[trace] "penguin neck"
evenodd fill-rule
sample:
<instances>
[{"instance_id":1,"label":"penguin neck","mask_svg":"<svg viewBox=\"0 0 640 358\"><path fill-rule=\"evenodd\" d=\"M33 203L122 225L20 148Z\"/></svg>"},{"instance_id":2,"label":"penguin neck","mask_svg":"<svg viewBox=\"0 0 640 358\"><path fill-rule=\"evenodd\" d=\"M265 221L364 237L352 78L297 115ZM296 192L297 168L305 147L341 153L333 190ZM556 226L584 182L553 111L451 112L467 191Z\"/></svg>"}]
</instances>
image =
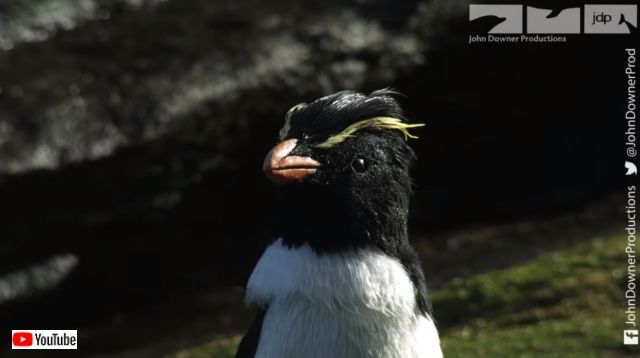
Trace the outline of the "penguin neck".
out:
<instances>
[{"instance_id":1,"label":"penguin neck","mask_svg":"<svg viewBox=\"0 0 640 358\"><path fill-rule=\"evenodd\" d=\"M397 252L397 245L408 245L408 232L407 228L409 195L405 193L385 197L359 196L347 191L329 187L318 187L308 188L301 185L279 192L276 201L271 235L275 238L282 238L284 246L297 247L307 243L316 253L337 252L368 247L376 247L386 253Z\"/></svg>"}]
</instances>

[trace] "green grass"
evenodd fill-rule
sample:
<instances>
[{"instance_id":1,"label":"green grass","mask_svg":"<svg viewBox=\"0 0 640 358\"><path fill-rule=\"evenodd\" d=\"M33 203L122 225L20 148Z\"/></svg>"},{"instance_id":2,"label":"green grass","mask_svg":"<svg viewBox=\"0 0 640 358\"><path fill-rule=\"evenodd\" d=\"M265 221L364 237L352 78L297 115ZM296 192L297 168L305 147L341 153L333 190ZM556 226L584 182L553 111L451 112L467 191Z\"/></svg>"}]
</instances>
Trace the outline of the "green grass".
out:
<instances>
[{"instance_id":1,"label":"green grass","mask_svg":"<svg viewBox=\"0 0 640 358\"><path fill-rule=\"evenodd\" d=\"M443 337L443 347L448 357L616 357L631 355L622 344L622 331L624 319L622 288L624 284L624 270L625 258L621 240L596 240L565 251L544 255L533 261L511 268L455 281L433 293L434 305L444 326Z\"/></svg>"},{"instance_id":2,"label":"green grass","mask_svg":"<svg viewBox=\"0 0 640 358\"><path fill-rule=\"evenodd\" d=\"M567 250L543 255L536 259L514 267L455 280L431 293L441 333L443 347L446 357L623 357L635 354L621 343L624 318L622 289L625 277L625 257L622 238L590 241ZM217 342L180 352L171 358L232 357L239 338Z\"/></svg>"},{"instance_id":3,"label":"green grass","mask_svg":"<svg viewBox=\"0 0 640 358\"><path fill-rule=\"evenodd\" d=\"M177 354L166 357L177 358L232 358L235 354L238 343L239 344L241 337L237 336L232 338L219 340L205 345L178 352Z\"/></svg>"}]
</instances>

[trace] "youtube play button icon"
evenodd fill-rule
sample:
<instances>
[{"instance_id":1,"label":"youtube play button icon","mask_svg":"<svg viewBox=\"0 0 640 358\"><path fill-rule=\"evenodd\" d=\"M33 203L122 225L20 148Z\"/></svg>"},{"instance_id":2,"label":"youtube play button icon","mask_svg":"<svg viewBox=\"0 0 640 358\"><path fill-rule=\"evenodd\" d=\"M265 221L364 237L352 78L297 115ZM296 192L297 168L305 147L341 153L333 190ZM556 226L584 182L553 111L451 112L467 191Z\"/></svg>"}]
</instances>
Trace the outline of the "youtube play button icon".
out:
<instances>
[{"instance_id":1,"label":"youtube play button icon","mask_svg":"<svg viewBox=\"0 0 640 358\"><path fill-rule=\"evenodd\" d=\"M12 343L14 347L28 347L33 345L33 334L30 332L14 332L12 336Z\"/></svg>"}]
</instances>

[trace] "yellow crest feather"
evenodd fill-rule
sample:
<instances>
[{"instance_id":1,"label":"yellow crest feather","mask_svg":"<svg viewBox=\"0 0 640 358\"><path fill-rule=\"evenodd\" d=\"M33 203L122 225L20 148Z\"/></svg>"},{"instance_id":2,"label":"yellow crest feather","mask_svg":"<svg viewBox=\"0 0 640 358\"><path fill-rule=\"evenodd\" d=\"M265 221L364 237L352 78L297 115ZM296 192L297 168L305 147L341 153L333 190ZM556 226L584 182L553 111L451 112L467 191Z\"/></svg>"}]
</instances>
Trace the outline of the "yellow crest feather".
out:
<instances>
[{"instance_id":1,"label":"yellow crest feather","mask_svg":"<svg viewBox=\"0 0 640 358\"><path fill-rule=\"evenodd\" d=\"M359 121L349 126L339 133L328 138L325 142L315 145L316 148L328 149L340 143L353 136L353 134L359 130L366 128L377 128L397 130L401 131L404 135L406 140L410 138L415 140L419 137L412 135L409 131L409 129L424 126L424 123L419 123L411 124L403 122L399 119L391 117L374 117L360 121Z\"/></svg>"},{"instance_id":2,"label":"yellow crest feather","mask_svg":"<svg viewBox=\"0 0 640 358\"><path fill-rule=\"evenodd\" d=\"M283 126L280 130L279 132L279 136L280 140L283 140L288 134L291 128L291 118L292 114L302 106L305 104L303 103L299 103L288 110L285 116L285 122Z\"/></svg>"}]
</instances>

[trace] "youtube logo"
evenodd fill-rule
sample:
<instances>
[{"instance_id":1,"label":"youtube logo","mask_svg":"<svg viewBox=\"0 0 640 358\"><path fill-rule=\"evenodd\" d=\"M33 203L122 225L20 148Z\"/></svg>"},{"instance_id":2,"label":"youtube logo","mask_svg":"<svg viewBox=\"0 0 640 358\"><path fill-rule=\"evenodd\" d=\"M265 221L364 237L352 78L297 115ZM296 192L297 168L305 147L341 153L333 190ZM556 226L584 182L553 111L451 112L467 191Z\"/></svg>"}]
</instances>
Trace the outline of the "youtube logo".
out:
<instances>
[{"instance_id":1,"label":"youtube logo","mask_svg":"<svg viewBox=\"0 0 640 358\"><path fill-rule=\"evenodd\" d=\"M32 346L33 344L33 334L30 332L14 332L12 335L12 342L13 346L20 347L25 347Z\"/></svg>"},{"instance_id":2,"label":"youtube logo","mask_svg":"<svg viewBox=\"0 0 640 358\"><path fill-rule=\"evenodd\" d=\"M12 330L12 349L32 350L51 349L78 349L78 345L77 330L24 330Z\"/></svg>"}]
</instances>

